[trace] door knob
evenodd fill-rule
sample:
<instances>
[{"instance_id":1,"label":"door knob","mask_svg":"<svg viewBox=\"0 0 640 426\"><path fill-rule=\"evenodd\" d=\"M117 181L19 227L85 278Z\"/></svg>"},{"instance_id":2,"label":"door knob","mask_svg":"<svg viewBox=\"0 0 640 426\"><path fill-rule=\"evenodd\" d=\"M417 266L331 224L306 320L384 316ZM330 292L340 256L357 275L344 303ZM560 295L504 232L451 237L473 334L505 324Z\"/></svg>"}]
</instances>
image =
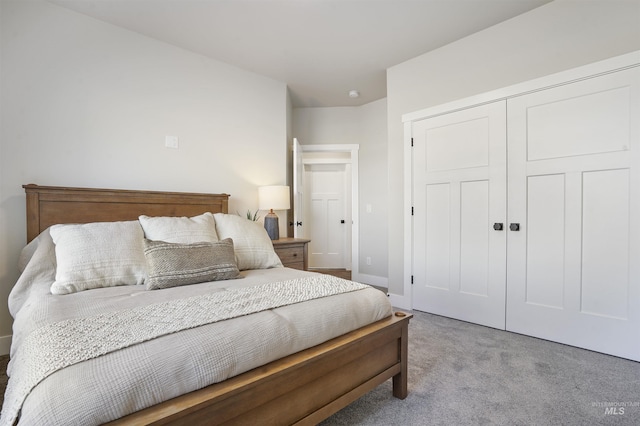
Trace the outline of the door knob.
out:
<instances>
[{"instance_id":1,"label":"door knob","mask_svg":"<svg viewBox=\"0 0 640 426\"><path fill-rule=\"evenodd\" d=\"M340 221L341 224L344 224L345 222L344 218L343 220Z\"/></svg>"},{"instance_id":2,"label":"door knob","mask_svg":"<svg viewBox=\"0 0 640 426\"><path fill-rule=\"evenodd\" d=\"M502 231L503 229L503 223L494 223L493 225L493 229L497 231Z\"/></svg>"},{"instance_id":3,"label":"door knob","mask_svg":"<svg viewBox=\"0 0 640 426\"><path fill-rule=\"evenodd\" d=\"M519 231L520 229L520 224L518 223L511 223L510 226L510 230L513 231Z\"/></svg>"}]
</instances>

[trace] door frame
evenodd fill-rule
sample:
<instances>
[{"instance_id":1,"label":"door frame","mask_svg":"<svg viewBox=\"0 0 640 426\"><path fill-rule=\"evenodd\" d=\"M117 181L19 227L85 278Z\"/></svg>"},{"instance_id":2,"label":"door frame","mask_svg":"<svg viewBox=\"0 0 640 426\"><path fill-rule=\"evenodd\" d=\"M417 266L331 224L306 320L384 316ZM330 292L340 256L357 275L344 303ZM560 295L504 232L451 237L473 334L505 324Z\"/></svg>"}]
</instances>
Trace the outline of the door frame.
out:
<instances>
[{"instance_id":1,"label":"door frame","mask_svg":"<svg viewBox=\"0 0 640 426\"><path fill-rule=\"evenodd\" d=\"M390 300L394 306L405 309L412 309L413 301L412 291L413 227L412 207L413 203L412 134L412 126L413 122L501 100L507 100L512 97L572 83L581 80L640 66L640 50L626 54L596 62L499 89L405 114L402 117L404 129L404 148L403 163L404 167L403 204L404 213L403 217L404 253L403 278L403 295L389 294Z\"/></svg>"},{"instance_id":2,"label":"door frame","mask_svg":"<svg viewBox=\"0 0 640 426\"><path fill-rule=\"evenodd\" d=\"M350 164L351 174L350 178L351 182L351 248L350 252L351 256L350 260L352 280L358 281L359 277L359 196L358 189L359 185L358 178L358 160L359 144L337 144L315 145L307 145L301 144L303 159L303 164ZM334 159L328 158L305 158L304 153L321 152L328 154L336 154L349 153L348 159L343 156ZM346 200L347 204L350 201ZM344 262L348 265L349 262Z\"/></svg>"}]
</instances>

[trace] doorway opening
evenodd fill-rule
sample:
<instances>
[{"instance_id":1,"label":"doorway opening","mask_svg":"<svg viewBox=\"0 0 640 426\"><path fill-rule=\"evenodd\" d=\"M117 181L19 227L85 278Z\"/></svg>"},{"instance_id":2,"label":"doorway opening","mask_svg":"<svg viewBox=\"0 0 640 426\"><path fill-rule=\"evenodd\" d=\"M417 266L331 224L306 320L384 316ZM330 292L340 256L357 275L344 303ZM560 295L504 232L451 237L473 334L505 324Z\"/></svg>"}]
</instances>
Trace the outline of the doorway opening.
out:
<instances>
[{"instance_id":1,"label":"doorway opening","mask_svg":"<svg viewBox=\"0 0 640 426\"><path fill-rule=\"evenodd\" d=\"M358 144L338 145L302 145L294 138L293 172L294 188L293 194L294 198L293 208L294 237L310 239L309 248L309 269L351 279L358 274L358 201Z\"/></svg>"}]
</instances>

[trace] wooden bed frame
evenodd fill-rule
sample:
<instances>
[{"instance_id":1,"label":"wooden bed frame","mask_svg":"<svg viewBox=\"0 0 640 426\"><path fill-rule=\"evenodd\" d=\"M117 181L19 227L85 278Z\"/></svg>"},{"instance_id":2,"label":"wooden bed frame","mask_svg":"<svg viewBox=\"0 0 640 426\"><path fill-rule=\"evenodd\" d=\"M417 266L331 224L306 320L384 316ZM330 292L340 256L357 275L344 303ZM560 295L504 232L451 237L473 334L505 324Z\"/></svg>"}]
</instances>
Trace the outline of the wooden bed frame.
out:
<instances>
[{"instance_id":1,"label":"wooden bed frame","mask_svg":"<svg viewBox=\"0 0 640 426\"><path fill-rule=\"evenodd\" d=\"M388 379L392 379L393 396L403 399L407 396L407 355L408 325L411 315L396 311L394 315L316 346L281 359L221 382L140 411L110 423L114 425L179 424L199 425L226 424L316 424L346 406ZM27 201L27 238L29 242L50 225L60 223L82 223L102 221L135 220L141 214L160 216L194 216L208 211L228 213L228 195L57 187L30 185L24 185Z\"/></svg>"}]
</instances>

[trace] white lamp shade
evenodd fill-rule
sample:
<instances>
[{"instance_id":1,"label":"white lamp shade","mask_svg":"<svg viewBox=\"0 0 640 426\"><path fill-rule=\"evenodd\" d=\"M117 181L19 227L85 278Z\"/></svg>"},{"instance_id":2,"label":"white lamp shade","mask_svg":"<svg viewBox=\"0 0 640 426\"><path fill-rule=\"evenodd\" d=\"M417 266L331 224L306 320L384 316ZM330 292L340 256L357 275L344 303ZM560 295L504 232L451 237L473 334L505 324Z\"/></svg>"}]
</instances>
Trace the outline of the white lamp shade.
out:
<instances>
[{"instance_id":1,"label":"white lamp shade","mask_svg":"<svg viewBox=\"0 0 640 426\"><path fill-rule=\"evenodd\" d=\"M290 201L289 186L279 186L263 186L258 188L259 204L259 210L285 210L290 208Z\"/></svg>"}]
</instances>

